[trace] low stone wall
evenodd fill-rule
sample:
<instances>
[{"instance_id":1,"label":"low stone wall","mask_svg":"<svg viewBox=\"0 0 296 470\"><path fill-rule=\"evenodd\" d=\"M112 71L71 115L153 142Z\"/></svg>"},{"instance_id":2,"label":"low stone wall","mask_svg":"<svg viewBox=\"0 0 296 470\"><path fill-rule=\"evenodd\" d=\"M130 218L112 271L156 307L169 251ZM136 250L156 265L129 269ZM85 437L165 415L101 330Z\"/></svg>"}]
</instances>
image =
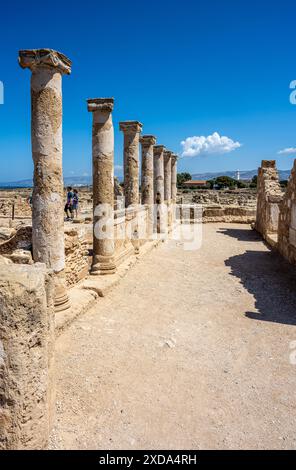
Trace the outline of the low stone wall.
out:
<instances>
[{"instance_id":1,"label":"low stone wall","mask_svg":"<svg viewBox=\"0 0 296 470\"><path fill-rule=\"evenodd\" d=\"M256 207L256 190L250 189L239 189L235 190L197 190L190 193L179 193L182 198L185 203L189 195L191 202L204 205L232 206L247 207L252 208Z\"/></svg>"},{"instance_id":2,"label":"low stone wall","mask_svg":"<svg viewBox=\"0 0 296 470\"><path fill-rule=\"evenodd\" d=\"M280 206L280 210L278 230L278 242L277 247L280 253L292 264L296 264L296 159L289 179L287 188Z\"/></svg>"},{"instance_id":3,"label":"low stone wall","mask_svg":"<svg viewBox=\"0 0 296 470\"><path fill-rule=\"evenodd\" d=\"M202 217L203 223L218 222L247 223L251 223L255 221L256 215L256 190L241 190L201 190L191 191L187 193L179 192L177 202L184 204L201 204L203 216Z\"/></svg>"},{"instance_id":4,"label":"low stone wall","mask_svg":"<svg viewBox=\"0 0 296 470\"><path fill-rule=\"evenodd\" d=\"M65 268L66 282L68 287L75 285L80 281L85 278L88 274L89 268L89 243L86 234L85 230L73 226L65 228Z\"/></svg>"},{"instance_id":5,"label":"low stone wall","mask_svg":"<svg viewBox=\"0 0 296 470\"><path fill-rule=\"evenodd\" d=\"M280 204L283 198L283 193L279 181L278 173L276 167L276 162L273 160L268 161L264 160L258 170L257 195L257 207L255 228L265 239L268 234L275 234L278 230L279 211Z\"/></svg>"},{"instance_id":6,"label":"low stone wall","mask_svg":"<svg viewBox=\"0 0 296 470\"><path fill-rule=\"evenodd\" d=\"M54 318L53 295L53 278L46 270L45 265L37 264L32 266L11 264L7 259L0 261L0 450L42 449L47 446L51 426L53 421L55 405L54 370Z\"/></svg>"},{"instance_id":7,"label":"low stone wall","mask_svg":"<svg viewBox=\"0 0 296 470\"><path fill-rule=\"evenodd\" d=\"M207 206L203 208L203 218L202 216L203 223L218 222L241 223L253 223L256 217L256 210L257 209L253 208L234 206L223 207L215 206Z\"/></svg>"}]
</instances>

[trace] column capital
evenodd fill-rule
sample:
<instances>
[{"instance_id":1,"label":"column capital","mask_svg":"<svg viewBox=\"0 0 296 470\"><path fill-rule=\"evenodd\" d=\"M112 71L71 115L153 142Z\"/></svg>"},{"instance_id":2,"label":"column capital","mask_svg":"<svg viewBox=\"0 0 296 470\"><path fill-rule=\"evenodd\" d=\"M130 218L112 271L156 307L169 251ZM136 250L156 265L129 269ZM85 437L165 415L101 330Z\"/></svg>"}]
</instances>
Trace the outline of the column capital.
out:
<instances>
[{"instance_id":1,"label":"column capital","mask_svg":"<svg viewBox=\"0 0 296 470\"><path fill-rule=\"evenodd\" d=\"M164 150L164 157L167 159L171 159L172 155L173 157L173 152L169 150Z\"/></svg>"},{"instance_id":2,"label":"column capital","mask_svg":"<svg viewBox=\"0 0 296 470\"><path fill-rule=\"evenodd\" d=\"M87 102L87 107L89 112L97 112L95 111L107 112L111 113L113 111L114 105L114 98L96 98L92 99L88 99Z\"/></svg>"},{"instance_id":3,"label":"column capital","mask_svg":"<svg viewBox=\"0 0 296 470\"><path fill-rule=\"evenodd\" d=\"M32 71L36 70L39 67L55 69L61 73L69 75L71 72L71 68L72 64L71 60L61 53L57 51L50 49L34 49L32 50L20 50L18 59L19 65L23 68L28 68Z\"/></svg>"},{"instance_id":4,"label":"column capital","mask_svg":"<svg viewBox=\"0 0 296 470\"><path fill-rule=\"evenodd\" d=\"M172 158L173 161L174 159L175 163L178 159L178 156L172 152L171 158Z\"/></svg>"},{"instance_id":5,"label":"column capital","mask_svg":"<svg viewBox=\"0 0 296 470\"><path fill-rule=\"evenodd\" d=\"M140 133L142 130L143 124L138 121L123 121L119 123L119 127L122 132L128 134Z\"/></svg>"},{"instance_id":6,"label":"column capital","mask_svg":"<svg viewBox=\"0 0 296 470\"><path fill-rule=\"evenodd\" d=\"M166 149L167 148L163 145L155 145L154 148L154 153L155 155L159 155L163 153Z\"/></svg>"},{"instance_id":7,"label":"column capital","mask_svg":"<svg viewBox=\"0 0 296 470\"><path fill-rule=\"evenodd\" d=\"M140 137L140 143L143 145L148 145L146 146L155 145L156 141L156 140L155 136L151 135L144 135Z\"/></svg>"}]
</instances>

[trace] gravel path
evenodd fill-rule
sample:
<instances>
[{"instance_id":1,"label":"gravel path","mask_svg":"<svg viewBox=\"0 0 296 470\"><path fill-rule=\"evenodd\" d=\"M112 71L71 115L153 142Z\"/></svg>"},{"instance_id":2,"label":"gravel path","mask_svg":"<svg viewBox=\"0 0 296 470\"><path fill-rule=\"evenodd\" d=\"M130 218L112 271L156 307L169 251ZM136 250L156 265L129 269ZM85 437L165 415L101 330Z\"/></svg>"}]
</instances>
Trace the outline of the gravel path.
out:
<instances>
[{"instance_id":1,"label":"gravel path","mask_svg":"<svg viewBox=\"0 0 296 470\"><path fill-rule=\"evenodd\" d=\"M100 299L94 308L74 323L57 341L57 410L56 423L51 440L51 448L65 449L178 449L291 448L296 449L295 418L296 365L290 363L290 341L296 341L296 281L295 270L274 253L270 252L255 232L246 225L228 224L209 224L203 226L203 245L199 251L184 251L182 245L172 241L162 245L144 257L106 298Z\"/></svg>"}]
</instances>

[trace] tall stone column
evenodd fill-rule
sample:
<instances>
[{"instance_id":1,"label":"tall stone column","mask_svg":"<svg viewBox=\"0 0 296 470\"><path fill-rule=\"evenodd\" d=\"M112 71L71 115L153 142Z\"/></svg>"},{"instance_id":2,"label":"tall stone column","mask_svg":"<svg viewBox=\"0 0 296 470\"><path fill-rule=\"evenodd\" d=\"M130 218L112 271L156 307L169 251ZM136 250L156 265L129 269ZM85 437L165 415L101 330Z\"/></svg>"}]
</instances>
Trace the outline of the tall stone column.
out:
<instances>
[{"instance_id":1,"label":"tall stone column","mask_svg":"<svg viewBox=\"0 0 296 470\"><path fill-rule=\"evenodd\" d=\"M154 201L156 204L160 204L164 203L164 155L165 147L162 145L155 145L154 148Z\"/></svg>"},{"instance_id":2,"label":"tall stone column","mask_svg":"<svg viewBox=\"0 0 296 470\"><path fill-rule=\"evenodd\" d=\"M116 268L114 257L114 131L112 119L112 114L114 103L114 98L99 98L88 100L88 111L93 113L92 142L93 168L93 202L94 216L93 259L91 273L95 275L102 274L111 274L115 272Z\"/></svg>"},{"instance_id":3,"label":"tall stone column","mask_svg":"<svg viewBox=\"0 0 296 470\"><path fill-rule=\"evenodd\" d=\"M32 233L33 257L35 262L43 262L56 273L55 304L56 311L63 310L69 307L69 302L65 287L64 271L65 265L64 230L64 207L62 161L62 75L71 73L71 62L64 54L48 49L41 49L37 50L20 50L19 55L19 63L22 68L28 68L32 71L31 82L31 126L32 152L34 164L34 187L32 201Z\"/></svg>"},{"instance_id":4,"label":"tall stone column","mask_svg":"<svg viewBox=\"0 0 296 470\"><path fill-rule=\"evenodd\" d=\"M156 142L156 138L151 135L143 135L140 139L141 144L142 148L142 160L141 183L141 201L143 205L148 205L148 219L147 224L148 238L153 234L153 227L154 223L153 219L154 211L154 186L153 175L154 171L153 167L154 163L153 160L154 156L153 147Z\"/></svg>"},{"instance_id":5,"label":"tall stone column","mask_svg":"<svg viewBox=\"0 0 296 470\"><path fill-rule=\"evenodd\" d=\"M167 222L169 231L171 230L172 222L172 217L171 196L171 160L172 152L167 150L164 153L164 197L165 203L167 206Z\"/></svg>"},{"instance_id":6,"label":"tall stone column","mask_svg":"<svg viewBox=\"0 0 296 470\"><path fill-rule=\"evenodd\" d=\"M172 153L171 160L171 194L172 214L172 221L173 225L176 219L176 215L177 189L177 155L173 154Z\"/></svg>"},{"instance_id":7,"label":"tall stone column","mask_svg":"<svg viewBox=\"0 0 296 470\"><path fill-rule=\"evenodd\" d=\"M171 174L172 164L171 162L172 152L170 151L164 151L164 199L169 205L171 202L171 187L172 189Z\"/></svg>"},{"instance_id":8,"label":"tall stone column","mask_svg":"<svg viewBox=\"0 0 296 470\"><path fill-rule=\"evenodd\" d=\"M157 233L165 233L167 230L167 212L166 207L164 203L164 155L165 147L162 145L155 145L154 148L154 196L156 219L156 229Z\"/></svg>"},{"instance_id":9,"label":"tall stone column","mask_svg":"<svg viewBox=\"0 0 296 470\"><path fill-rule=\"evenodd\" d=\"M132 205L139 205L139 139L142 128L142 124L137 121L125 121L120 123L120 129L124 134L124 184L125 206L128 207Z\"/></svg>"},{"instance_id":10,"label":"tall stone column","mask_svg":"<svg viewBox=\"0 0 296 470\"><path fill-rule=\"evenodd\" d=\"M177 155L173 154L172 153L171 160L171 195L172 203L176 205L177 195Z\"/></svg>"}]
</instances>

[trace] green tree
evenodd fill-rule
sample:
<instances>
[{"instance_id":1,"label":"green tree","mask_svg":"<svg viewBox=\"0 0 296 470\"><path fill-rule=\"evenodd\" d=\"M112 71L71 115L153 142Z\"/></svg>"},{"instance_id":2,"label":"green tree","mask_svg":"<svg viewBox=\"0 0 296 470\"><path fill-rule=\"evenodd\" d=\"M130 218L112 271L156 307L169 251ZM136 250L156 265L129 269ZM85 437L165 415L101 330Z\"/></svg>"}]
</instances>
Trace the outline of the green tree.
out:
<instances>
[{"instance_id":1,"label":"green tree","mask_svg":"<svg viewBox=\"0 0 296 470\"><path fill-rule=\"evenodd\" d=\"M257 188L257 179L258 179L257 175L254 175L252 179L250 184L250 188Z\"/></svg>"},{"instance_id":2,"label":"green tree","mask_svg":"<svg viewBox=\"0 0 296 470\"><path fill-rule=\"evenodd\" d=\"M218 186L220 188L218 189L226 188L228 188L227 187L231 189L237 186L238 186L238 181L230 177L226 176L220 176L214 179L214 184Z\"/></svg>"},{"instance_id":3,"label":"green tree","mask_svg":"<svg viewBox=\"0 0 296 470\"><path fill-rule=\"evenodd\" d=\"M178 173L177 176L177 186L180 187L182 186L185 181L187 181L191 180L192 177L190 173L186 172L182 172L184 173Z\"/></svg>"}]
</instances>

